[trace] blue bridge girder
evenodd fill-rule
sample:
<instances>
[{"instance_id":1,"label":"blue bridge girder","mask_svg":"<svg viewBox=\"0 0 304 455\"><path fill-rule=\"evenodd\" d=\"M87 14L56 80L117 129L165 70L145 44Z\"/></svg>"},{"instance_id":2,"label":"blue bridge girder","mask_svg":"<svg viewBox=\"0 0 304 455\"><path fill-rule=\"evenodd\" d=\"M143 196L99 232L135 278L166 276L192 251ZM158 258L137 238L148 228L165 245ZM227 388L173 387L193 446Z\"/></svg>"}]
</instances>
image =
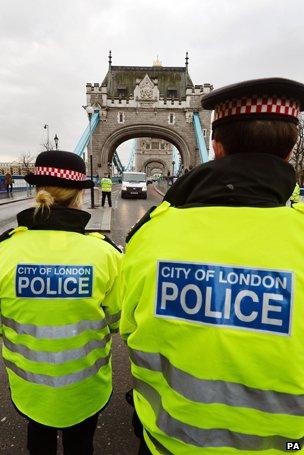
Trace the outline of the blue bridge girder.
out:
<instances>
[{"instance_id":1,"label":"blue bridge girder","mask_svg":"<svg viewBox=\"0 0 304 455\"><path fill-rule=\"evenodd\" d=\"M90 125L88 125L84 131L77 144L74 150L74 153L80 156L84 154L86 148L90 140ZM93 134L99 124L100 118L99 112L96 112L92 115L91 120L91 134Z\"/></svg>"},{"instance_id":2,"label":"blue bridge girder","mask_svg":"<svg viewBox=\"0 0 304 455\"><path fill-rule=\"evenodd\" d=\"M90 132L92 135L95 131L100 121L100 116L99 112L96 112L92 115L91 120L91 130L90 128L90 124L87 126L79 140L74 150L74 153L80 156L81 156L85 153L85 149L88 145L90 140ZM121 173L124 171L124 167L121 162L117 152L116 150L113 157L113 162L119 173Z\"/></svg>"},{"instance_id":3,"label":"blue bridge girder","mask_svg":"<svg viewBox=\"0 0 304 455\"><path fill-rule=\"evenodd\" d=\"M206 145L203 133L199 112L194 112L193 115L193 123L196 139L200 157L201 164L206 162L209 161L208 151Z\"/></svg>"}]
</instances>

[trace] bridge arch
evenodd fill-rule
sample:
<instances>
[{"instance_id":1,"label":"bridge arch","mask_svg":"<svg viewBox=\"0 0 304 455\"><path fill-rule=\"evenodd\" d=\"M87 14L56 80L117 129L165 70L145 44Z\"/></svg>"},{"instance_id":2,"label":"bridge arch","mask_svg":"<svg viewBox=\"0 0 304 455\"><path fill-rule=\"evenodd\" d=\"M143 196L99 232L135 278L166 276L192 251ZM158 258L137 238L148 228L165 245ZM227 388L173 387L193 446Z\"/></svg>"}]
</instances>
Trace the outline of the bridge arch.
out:
<instances>
[{"instance_id":1,"label":"bridge arch","mask_svg":"<svg viewBox=\"0 0 304 455\"><path fill-rule=\"evenodd\" d=\"M127 140L142 137L151 137L165 140L173 144L179 151L184 168L189 168L191 160L190 148L186 141L180 134L168 127L161 125L144 124L140 123L121 127L110 134L105 141L99 152L100 167L105 171L107 171L109 162L112 162L113 156L118 146Z\"/></svg>"},{"instance_id":2,"label":"bridge arch","mask_svg":"<svg viewBox=\"0 0 304 455\"><path fill-rule=\"evenodd\" d=\"M147 169L151 170L157 167L158 169L161 168L163 169L163 174L167 174L168 169L169 170L167 165L166 162L161 159L154 157L156 158L151 158L146 160L143 164L141 171L143 172L147 172L148 175ZM153 165L152 167L150 166Z\"/></svg>"}]
</instances>

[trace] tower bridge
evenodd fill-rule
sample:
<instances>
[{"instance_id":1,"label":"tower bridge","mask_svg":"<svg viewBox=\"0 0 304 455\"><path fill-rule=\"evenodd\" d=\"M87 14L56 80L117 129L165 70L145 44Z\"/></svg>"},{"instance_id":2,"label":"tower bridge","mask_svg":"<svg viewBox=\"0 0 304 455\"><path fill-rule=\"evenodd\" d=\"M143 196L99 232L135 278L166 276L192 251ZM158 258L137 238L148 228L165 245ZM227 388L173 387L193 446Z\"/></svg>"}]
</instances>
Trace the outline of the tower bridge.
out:
<instances>
[{"instance_id":1,"label":"tower bridge","mask_svg":"<svg viewBox=\"0 0 304 455\"><path fill-rule=\"evenodd\" d=\"M93 107L96 120L92 137L92 151L93 173L100 176L107 172L117 148L124 141L135 138L157 138L170 143L178 149L181 157L181 162L184 169L195 166L206 160L208 155L210 130L210 112L201 109L201 99L204 94L210 92L214 87L209 83L194 85L189 75L188 66L189 61L187 52L184 66L168 67L162 66L158 60L154 62L153 66L112 66L112 56L110 50L108 71L102 83L86 83L87 104ZM77 146L77 152L89 142L83 139L81 146Z\"/></svg>"},{"instance_id":2,"label":"tower bridge","mask_svg":"<svg viewBox=\"0 0 304 455\"><path fill-rule=\"evenodd\" d=\"M161 139L145 138L137 138L136 141L136 145L135 166L136 170L141 172L145 172L150 176L152 169L156 168L160 171L158 173L165 175L172 170L173 152L173 145L166 141Z\"/></svg>"}]
</instances>

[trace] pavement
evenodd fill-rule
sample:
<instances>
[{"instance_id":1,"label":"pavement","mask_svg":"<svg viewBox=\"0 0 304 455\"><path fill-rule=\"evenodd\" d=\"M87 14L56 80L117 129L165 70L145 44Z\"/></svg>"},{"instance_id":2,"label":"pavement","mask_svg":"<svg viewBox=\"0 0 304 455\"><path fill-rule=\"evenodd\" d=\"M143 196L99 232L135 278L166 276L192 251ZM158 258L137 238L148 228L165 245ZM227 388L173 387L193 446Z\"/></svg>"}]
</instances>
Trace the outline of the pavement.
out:
<instances>
[{"instance_id":1,"label":"pavement","mask_svg":"<svg viewBox=\"0 0 304 455\"><path fill-rule=\"evenodd\" d=\"M14 202L19 201L27 200L32 198L34 193L34 190L28 191L24 190L26 191L20 191L16 192L16 191L11 194L14 196L10 197L6 197L6 195L5 193L1 193L0 196L0 206L3 205L14 203Z\"/></svg>"}]
</instances>

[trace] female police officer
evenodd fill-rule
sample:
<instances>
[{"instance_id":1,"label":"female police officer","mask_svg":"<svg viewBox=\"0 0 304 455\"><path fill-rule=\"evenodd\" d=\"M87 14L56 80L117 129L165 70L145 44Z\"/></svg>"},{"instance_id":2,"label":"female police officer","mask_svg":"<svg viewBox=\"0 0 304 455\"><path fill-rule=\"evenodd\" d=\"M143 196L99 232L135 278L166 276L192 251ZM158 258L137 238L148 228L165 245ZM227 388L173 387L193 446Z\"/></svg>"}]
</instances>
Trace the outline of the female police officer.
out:
<instances>
[{"instance_id":1,"label":"female police officer","mask_svg":"<svg viewBox=\"0 0 304 455\"><path fill-rule=\"evenodd\" d=\"M120 304L118 297L117 284L120 262L120 254L100 233L85 234L85 227L91 215L80 209L84 189L92 186L93 182L86 180L84 160L72 153L61 151L49 151L39 154L35 164L35 173L26 177L27 182L37 186L36 207L22 211L17 215L18 227L2 235L0 246L0 289L3 342L3 356L8 375L12 399L16 409L28 418L28 448L31 454L57 454L57 429L63 429L64 454L93 454L93 438L99 412L108 402L112 389L111 354L111 332L118 328Z\"/></svg>"}]
</instances>

